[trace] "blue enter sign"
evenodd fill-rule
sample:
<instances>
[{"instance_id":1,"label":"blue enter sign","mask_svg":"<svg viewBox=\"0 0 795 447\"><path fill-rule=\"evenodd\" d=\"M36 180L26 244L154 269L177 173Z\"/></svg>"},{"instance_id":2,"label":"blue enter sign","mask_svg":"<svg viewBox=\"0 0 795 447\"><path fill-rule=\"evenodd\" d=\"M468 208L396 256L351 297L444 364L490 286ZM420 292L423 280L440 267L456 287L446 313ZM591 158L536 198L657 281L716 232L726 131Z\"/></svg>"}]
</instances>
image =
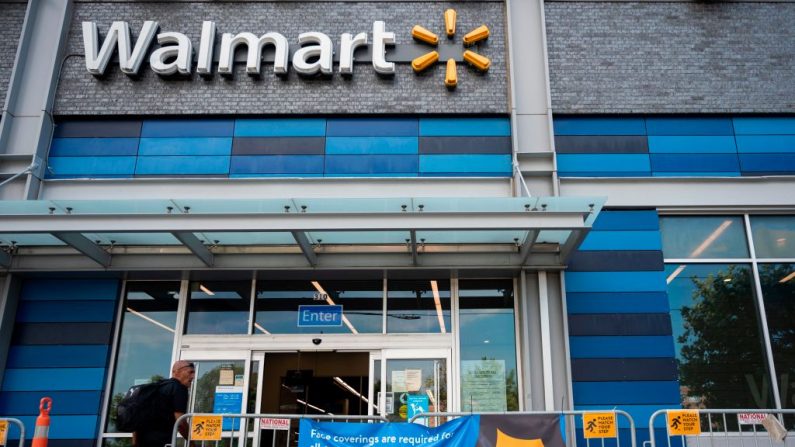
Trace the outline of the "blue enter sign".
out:
<instances>
[{"instance_id":1,"label":"blue enter sign","mask_svg":"<svg viewBox=\"0 0 795 447\"><path fill-rule=\"evenodd\" d=\"M342 326L343 305L299 305L297 327L333 327Z\"/></svg>"}]
</instances>

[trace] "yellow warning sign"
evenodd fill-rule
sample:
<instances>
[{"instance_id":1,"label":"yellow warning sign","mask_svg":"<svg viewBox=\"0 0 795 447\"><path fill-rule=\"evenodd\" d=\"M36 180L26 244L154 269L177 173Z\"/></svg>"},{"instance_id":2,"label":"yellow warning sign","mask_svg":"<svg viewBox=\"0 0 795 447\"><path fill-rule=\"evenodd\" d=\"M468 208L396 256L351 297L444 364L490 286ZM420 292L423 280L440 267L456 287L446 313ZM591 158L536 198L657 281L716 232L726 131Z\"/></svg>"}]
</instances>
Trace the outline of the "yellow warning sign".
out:
<instances>
[{"instance_id":1,"label":"yellow warning sign","mask_svg":"<svg viewBox=\"0 0 795 447\"><path fill-rule=\"evenodd\" d=\"M190 436L192 440L203 441L216 441L221 440L222 434L222 416L192 416L191 431Z\"/></svg>"},{"instance_id":2,"label":"yellow warning sign","mask_svg":"<svg viewBox=\"0 0 795 447\"><path fill-rule=\"evenodd\" d=\"M700 416L697 410L667 410L667 427L669 436L680 435L697 435L701 433Z\"/></svg>"},{"instance_id":3,"label":"yellow warning sign","mask_svg":"<svg viewBox=\"0 0 795 447\"><path fill-rule=\"evenodd\" d=\"M583 414L583 428L584 438L588 439L597 438L617 438L616 421L616 417L614 412L587 412Z\"/></svg>"},{"instance_id":4,"label":"yellow warning sign","mask_svg":"<svg viewBox=\"0 0 795 447\"><path fill-rule=\"evenodd\" d=\"M3 420L1 421L0 422L0 446L2 446L6 445L7 436L8 430L8 422L7 420Z\"/></svg>"}]
</instances>

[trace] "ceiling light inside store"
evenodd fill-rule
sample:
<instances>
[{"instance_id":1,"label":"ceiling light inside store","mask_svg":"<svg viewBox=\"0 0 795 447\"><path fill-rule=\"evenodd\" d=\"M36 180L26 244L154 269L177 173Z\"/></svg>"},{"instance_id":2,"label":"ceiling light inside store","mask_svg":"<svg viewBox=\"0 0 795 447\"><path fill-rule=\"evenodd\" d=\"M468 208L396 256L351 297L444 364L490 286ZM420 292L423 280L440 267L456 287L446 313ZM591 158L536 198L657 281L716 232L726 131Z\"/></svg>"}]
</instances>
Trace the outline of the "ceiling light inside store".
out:
<instances>
[{"instance_id":1,"label":"ceiling light inside store","mask_svg":"<svg viewBox=\"0 0 795 447\"><path fill-rule=\"evenodd\" d=\"M143 314L137 311L136 311L129 307L127 307L126 310L133 315L137 316L145 320L172 333L175 333L175 329L169 327Z\"/></svg>"},{"instance_id":2,"label":"ceiling light inside store","mask_svg":"<svg viewBox=\"0 0 795 447\"><path fill-rule=\"evenodd\" d=\"M726 220L717 228L691 253L689 257L694 258L699 257L733 222L730 220Z\"/></svg>"},{"instance_id":3,"label":"ceiling light inside store","mask_svg":"<svg viewBox=\"0 0 795 447\"><path fill-rule=\"evenodd\" d=\"M258 330L265 334L271 335L271 333L258 323L254 323L254 327Z\"/></svg>"},{"instance_id":4,"label":"ceiling light inside store","mask_svg":"<svg viewBox=\"0 0 795 447\"><path fill-rule=\"evenodd\" d=\"M779 283L785 283L795 278L795 271L792 272L780 280Z\"/></svg>"},{"instance_id":5,"label":"ceiling light inside store","mask_svg":"<svg viewBox=\"0 0 795 447\"><path fill-rule=\"evenodd\" d=\"M202 284L200 284L199 287L200 290L208 295L212 296L216 295L212 291Z\"/></svg>"},{"instance_id":6,"label":"ceiling light inside store","mask_svg":"<svg viewBox=\"0 0 795 447\"><path fill-rule=\"evenodd\" d=\"M665 283L670 284L686 267L687 266L683 264L679 265L667 278Z\"/></svg>"},{"instance_id":7,"label":"ceiling light inside store","mask_svg":"<svg viewBox=\"0 0 795 447\"><path fill-rule=\"evenodd\" d=\"M329 415L333 415L335 414L326 411L318 407L308 403L300 399L296 399L296 403L297 402L308 407L316 410Z\"/></svg>"},{"instance_id":8,"label":"ceiling light inside store","mask_svg":"<svg viewBox=\"0 0 795 447\"><path fill-rule=\"evenodd\" d=\"M441 333L446 333L446 328L441 305L437 281L433 280L429 282L432 283L431 284L434 301Z\"/></svg>"},{"instance_id":9,"label":"ceiling light inside store","mask_svg":"<svg viewBox=\"0 0 795 447\"><path fill-rule=\"evenodd\" d=\"M325 301L330 305L335 305L335 303L328 293L325 290L317 281L311 281L311 283L320 294L325 297ZM343 313L342 318L343 323L350 329L353 334L359 334L358 330L357 330Z\"/></svg>"}]
</instances>

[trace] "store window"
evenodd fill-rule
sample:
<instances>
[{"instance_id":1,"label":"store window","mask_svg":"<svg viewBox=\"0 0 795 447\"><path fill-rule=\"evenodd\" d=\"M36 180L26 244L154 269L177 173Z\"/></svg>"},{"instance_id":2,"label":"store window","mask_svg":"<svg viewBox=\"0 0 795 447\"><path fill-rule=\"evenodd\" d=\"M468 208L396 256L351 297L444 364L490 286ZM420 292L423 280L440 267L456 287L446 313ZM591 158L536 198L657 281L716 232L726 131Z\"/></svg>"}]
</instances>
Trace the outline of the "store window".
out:
<instances>
[{"instance_id":1,"label":"store window","mask_svg":"<svg viewBox=\"0 0 795 447\"><path fill-rule=\"evenodd\" d=\"M698 217L663 217L660 221L660 227L662 234L662 243L664 256L671 259L684 258L700 259L713 258L745 258L749 256L744 229L743 218L739 216L702 216Z\"/></svg>"},{"instance_id":2,"label":"store window","mask_svg":"<svg viewBox=\"0 0 795 447\"><path fill-rule=\"evenodd\" d=\"M432 277L422 279L400 280L388 280L387 309L387 333L451 333L450 309L451 303L450 280Z\"/></svg>"},{"instance_id":3,"label":"store window","mask_svg":"<svg viewBox=\"0 0 795 447\"><path fill-rule=\"evenodd\" d=\"M795 408L795 262L775 264L759 264L759 273L771 344L775 368L778 376L782 404L783 408Z\"/></svg>"},{"instance_id":4,"label":"store window","mask_svg":"<svg viewBox=\"0 0 795 447\"><path fill-rule=\"evenodd\" d=\"M107 433L118 433L115 425L117 405L126 391L132 386L159 380L170 377L170 366L176 328L177 312L180 286L180 282L138 281L126 283L123 318L120 328L120 335L106 428Z\"/></svg>"},{"instance_id":5,"label":"store window","mask_svg":"<svg viewBox=\"0 0 795 447\"><path fill-rule=\"evenodd\" d=\"M186 334L247 334L248 330L250 309L251 281L198 281L190 283L188 307L188 313L186 317Z\"/></svg>"},{"instance_id":6,"label":"store window","mask_svg":"<svg viewBox=\"0 0 795 447\"><path fill-rule=\"evenodd\" d=\"M754 216L750 219L753 236L755 250L757 258L790 258L795 257L795 216Z\"/></svg>"},{"instance_id":7,"label":"store window","mask_svg":"<svg viewBox=\"0 0 795 447\"><path fill-rule=\"evenodd\" d=\"M466 412L509 411L519 411L519 403L516 358L516 346L513 281L509 279L499 280L459 280L459 313L461 370L461 410Z\"/></svg>"}]
</instances>

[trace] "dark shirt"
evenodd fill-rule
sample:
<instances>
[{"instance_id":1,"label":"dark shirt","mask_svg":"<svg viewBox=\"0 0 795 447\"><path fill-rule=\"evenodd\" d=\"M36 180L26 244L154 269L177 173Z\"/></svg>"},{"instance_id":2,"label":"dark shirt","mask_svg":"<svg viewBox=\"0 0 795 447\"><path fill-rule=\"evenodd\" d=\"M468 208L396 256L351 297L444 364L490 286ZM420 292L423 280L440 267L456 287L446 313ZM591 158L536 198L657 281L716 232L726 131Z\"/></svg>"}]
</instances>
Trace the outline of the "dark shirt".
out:
<instances>
[{"instance_id":1,"label":"dark shirt","mask_svg":"<svg viewBox=\"0 0 795 447\"><path fill-rule=\"evenodd\" d=\"M162 382L158 390L159 394L154 412L155 416L153 421L144 429L140 430L136 433L137 442L136 447L163 447L164 444L170 444L174 426L176 420L174 416L174 412L187 413L188 393L188 388L175 379L172 378Z\"/></svg>"}]
</instances>

